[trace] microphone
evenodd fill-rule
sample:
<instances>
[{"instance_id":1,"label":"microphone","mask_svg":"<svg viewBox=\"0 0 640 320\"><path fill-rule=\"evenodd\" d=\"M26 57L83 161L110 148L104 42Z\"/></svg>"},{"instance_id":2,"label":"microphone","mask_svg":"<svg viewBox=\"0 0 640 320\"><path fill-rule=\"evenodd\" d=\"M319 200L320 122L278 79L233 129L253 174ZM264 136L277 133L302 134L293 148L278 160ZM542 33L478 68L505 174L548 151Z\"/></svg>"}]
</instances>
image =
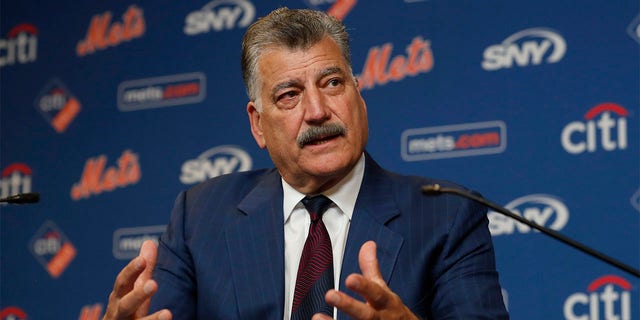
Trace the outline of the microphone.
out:
<instances>
[{"instance_id":1,"label":"microphone","mask_svg":"<svg viewBox=\"0 0 640 320\"><path fill-rule=\"evenodd\" d=\"M475 201L500 213L539 231L579 250L635 276L640 278L640 271L629 266L608 256L574 240L563 235L556 231L537 224L522 217L514 213L503 207L470 192L456 188L442 187L438 184L422 185L422 193L429 195L437 195L443 193L452 193Z\"/></svg>"},{"instance_id":2,"label":"microphone","mask_svg":"<svg viewBox=\"0 0 640 320\"><path fill-rule=\"evenodd\" d=\"M31 192L29 193L24 193L18 194L4 198L0 198L0 203L22 204L33 203L35 203L39 202L40 197L39 193L35 192Z\"/></svg>"}]
</instances>

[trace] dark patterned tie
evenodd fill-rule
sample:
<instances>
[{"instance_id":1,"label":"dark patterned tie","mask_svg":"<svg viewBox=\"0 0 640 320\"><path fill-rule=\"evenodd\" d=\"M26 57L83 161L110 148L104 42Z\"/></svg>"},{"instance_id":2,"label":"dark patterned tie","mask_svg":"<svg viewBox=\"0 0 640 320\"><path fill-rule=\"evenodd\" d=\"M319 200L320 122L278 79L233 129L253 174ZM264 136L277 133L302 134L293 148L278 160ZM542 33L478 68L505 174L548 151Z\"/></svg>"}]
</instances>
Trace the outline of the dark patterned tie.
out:
<instances>
[{"instance_id":1,"label":"dark patterned tie","mask_svg":"<svg viewBox=\"0 0 640 320\"><path fill-rule=\"evenodd\" d=\"M309 234L305 243L298 270L291 316L291 320L308 320L316 313L322 312L330 316L333 316L333 308L325 302L325 295L328 290L334 288L332 248L330 237L322 220L322 215L327 208L332 204L332 201L323 195L312 197L305 197L302 202L310 214L311 222Z\"/></svg>"}]
</instances>

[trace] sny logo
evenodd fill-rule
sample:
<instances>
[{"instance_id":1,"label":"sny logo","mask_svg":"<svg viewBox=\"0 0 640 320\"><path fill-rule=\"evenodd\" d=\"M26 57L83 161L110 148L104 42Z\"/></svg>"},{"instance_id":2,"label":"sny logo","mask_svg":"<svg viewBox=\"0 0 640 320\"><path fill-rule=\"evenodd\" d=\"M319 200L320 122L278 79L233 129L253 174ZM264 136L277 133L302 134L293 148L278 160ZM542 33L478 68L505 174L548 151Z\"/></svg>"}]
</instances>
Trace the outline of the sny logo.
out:
<instances>
[{"instance_id":1,"label":"sny logo","mask_svg":"<svg viewBox=\"0 0 640 320\"><path fill-rule=\"evenodd\" d=\"M611 275L605 275L593 281L587 288L587 293L578 292L571 295L565 300L563 311L565 319L570 320L593 320L604 319L631 320L631 299L630 295L631 286L629 282L619 276Z\"/></svg>"},{"instance_id":2,"label":"sny logo","mask_svg":"<svg viewBox=\"0 0 640 320\"><path fill-rule=\"evenodd\" d=\"M81 105L77 98L65 87L63 83L56 79L53 79L43 88L35 102L35 107L57 132L61 133L65 131L81 110Z\"/></svg>"},{"instance_id":3,"label":"sny logo","mask_svg":"<svg viewBox=\"0 0 640 320\"><path fill-rule=\"evenodd\" d=\"M212 29L215 31L230 30L237 27L240 28L246 27L252 22L255 17L255 7L250 1L244 0L214 0L207 4L198 11L191 12L185 19L184 33L188 35L195 35L208 32Z\"/></svg>"},{"instance_id":4,"label":"sny logo","mask_svg":"<svg viewBox=\"0 0 640 320\"><path fill-rule=\"evenodd\" d=\"M37 261L44 267L53 278L58 278L76 256L76 249L57 226L52 221L46 221L36 233L30 243L30 248Z\"/></svg>"},{"instance_id":5,"label":"sny logo","mask_svg":"<svg viewBox=\"0 0 640 320\"><path fill-rule=\"evenodd\" d=\"M32 191L32 171L25 163L13 163L2 170L2 175L0 179L0 198L4 198L21 193L27 193Z\"/></svg>"},{"instance_id":6,"label":"sny logo","mask_svg":"<svg viewBox=\"0 0 640 320\"><path fill-rule=\"evenodd\" d=\"M631 204L636 210L640 212L640 187L632 196L630 200Z\"/></svg>"},{"instance_id":7,"label":"sny logo","mask_svg":"<svg viewBox=\"0 0 640 320\"><path fill-rule=\"evenodd\" d=\"M504 68L511 68L514 62L519 66L538 65L542 63L545 55L550 52L546 60L547 63L555 63L561 60L565 54L566 50L566 42L559 34L552 30L543 28L533 28L518 32L508 37L500 44L491 46L485 49L483 56L482 66L483 70L492 71Z\"/></svg>"},{"instance_id":8,"label":"sny logo","mask_svg":"<svg viewBox=\"0 0 640 320\"><path fill-rule=\"evenodd\" d=\"M225 145L212 148L204 152L195 159L189 160L182 165L182 173L179 179L184 184L191 184L204 181L208 178L212 178L217 176L234 172L239 172L251 170L252 166L252 162L251 158L247 152L238 147L229 145Z\"/></svg>"},{"instance_id":9,"label":"sny logo","mask_svg":"<svg viewBox=\"0 0 640 320\"><path fill-rule=\"evenodd\" d=\"M565 126L561 135L561 144L566 151L572 154L580 154L586 152L596 152L598 140L602 148L606 151L623 150L627 148L627 125L626 118L628 114L627 110L618 104L612 103L602 103L594 107L585 113L584 117L586 121L574 121ZM612 112L618 115L617 121L611 117Z\"/></svg>"},{"instance_id":10,"label":"sny logo","mask_svg":"<svg viewBox=\"0 0 640 320\"><path fill-rule=\"evenodd\" d=\"M411 44L406 47L406 56L402 55L398 55L391 59L391 54L393 46L390 42L378 47L373 47L369 50L367 58L361 74L358 78L361 89L372 89L376 84L383 85L390 81L399 81L408 76L413 76L431 71L434 64L433 54L430 45L430 41L424 40L419 35L412 40Z\"/></svg>"},{"instance_id":11,"label":"sny logo","mask_svg":"<svg viewBox=\"0 0 640 320\"><path fill-rule=\"evenodd\" d=\"M33 24L20 24L12 28L7 34L7 39L0 39L0 68L10 65L14 65L16 62L23 64L36 61L37 56L38 30Z\"/></svg>"},{"instance_id":12,"label":"sny logo","mask_svg":"<svg viewBox=\"0 0 640 320\"><path fill-rule=\"evenodd\" d=\"M559 199L553 196L544 194L533 194L518 198L508 203L505 207L514 213L527 219L539 225L558 231L565 227L569 219L569 211L565 204ZM529 233L532 229L528 226L491 210L488 214L490 232L493 236L513 234L516 230L520 233ZM551 219L555 216L554 220Z\"/></svg>"},{"instance_id":13,"label":"sny logo","mask_svg":"<svg viewBox=\"0 0 640 320\"><path fill-rule=\"evenodd\" d=\"M104 154L97 157L88 159L85 165L80 181L72 186L71 193L71 198L76 201L81 199L100 194L106 191L112 191L116 188L138 183L141 177L141 172L137 154L126 149L117 161L117 167L113 167L105 168L107 160L107 158Z\"/></svg>"},{"instance_id":14,"label":"sny logo","mask_svg":"<svg viewBox=\"0 0 640 320\"><path fill-rule=\"evenodd\" d=\"M634 39L640 43L640 13L629 25L627 29L628 34Z\"/></svg>"},{"instance_id":15,"label":"sny logo","mask_svg":"<svg viewBox=\"0 0 640 320\"><path fill-rule=\"evenodd\" d=\"M125 41L129 41L143 36L146 30L145 21L142 10L135 5L131 5L123 15L123 22L115 22L111 24L112 13L108 11L102 14L94 15L92 19L87 33L85 39L78 42L76 49L77 55L81 57L93 53L98 50L103 50L110 46L116 46Z\"/></svg>"}]
</instances>

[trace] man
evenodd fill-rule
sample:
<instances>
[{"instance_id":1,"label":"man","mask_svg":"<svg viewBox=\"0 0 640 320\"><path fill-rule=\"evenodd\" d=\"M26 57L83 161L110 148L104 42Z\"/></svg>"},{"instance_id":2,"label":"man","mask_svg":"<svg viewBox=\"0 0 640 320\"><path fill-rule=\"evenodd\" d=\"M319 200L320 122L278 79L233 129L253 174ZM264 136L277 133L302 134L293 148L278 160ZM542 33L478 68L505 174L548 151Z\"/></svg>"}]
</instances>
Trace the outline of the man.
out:
<instances>
[{"instance_id":1,"label":"man","mask_svg":"<svg viewBox=\"0 0 640 320\"><path fill-rule=\"evenodd\" d=\"M158 250L150 241L144 244L140 255L118 274L104 319L126 319L144 317L149 309L169 308L154 313L144 319L281 319L298 318L298 281L307 233L316 223L302 204L307 196L326 195L332 202L321 219L330 238L330 254L334 289L322 291L321 303L330 305L327 314L317 313L313 319L331 319L331 315L341 318L368 319L508 319L503 305L485 211L478 205L458 197L445 195L430 197L421 194L420 186L441 181L397 175L381 169L365 151L368 135L366 106L351 68L348 37L343 24L321 12L280 8L250 26L243 39L242 62L243 76L250 100L247 105L252 134L260 147L267 149L277 169L253 171L222 176L196 186L178 197L167 230L160 240Z\"/></svg>"}]
</instances>

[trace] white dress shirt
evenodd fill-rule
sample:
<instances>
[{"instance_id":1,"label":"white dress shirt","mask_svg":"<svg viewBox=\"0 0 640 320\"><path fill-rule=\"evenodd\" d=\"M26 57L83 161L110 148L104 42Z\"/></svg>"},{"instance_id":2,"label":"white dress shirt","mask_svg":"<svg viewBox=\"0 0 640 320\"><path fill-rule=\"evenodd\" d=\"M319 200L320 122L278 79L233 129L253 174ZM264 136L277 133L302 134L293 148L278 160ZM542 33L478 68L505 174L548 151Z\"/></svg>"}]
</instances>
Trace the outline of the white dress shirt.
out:
<instances>
[{"instance_id":1,"label":"white dress shirt","mask_svg":"<svg viewBox=\"0 0 640 320\"><path fill-rule=\"evenodd\" d=\"M325 212L322 218L331 239L333 254L334 278L334 288L338 289L342 262L349 227L359 190L363 179L365 160L364 153L349 174L336 185L322 193L334 202ZM308 234L311 221L308 213L301 201L306 195L298 192L282 179L283 191L284 232L285 276L285 294L284 319L289 320L292 306L299 263L304 245ZM334 307L334 318L335 320L337 311Z\"/></svg>"}]
</instances>

